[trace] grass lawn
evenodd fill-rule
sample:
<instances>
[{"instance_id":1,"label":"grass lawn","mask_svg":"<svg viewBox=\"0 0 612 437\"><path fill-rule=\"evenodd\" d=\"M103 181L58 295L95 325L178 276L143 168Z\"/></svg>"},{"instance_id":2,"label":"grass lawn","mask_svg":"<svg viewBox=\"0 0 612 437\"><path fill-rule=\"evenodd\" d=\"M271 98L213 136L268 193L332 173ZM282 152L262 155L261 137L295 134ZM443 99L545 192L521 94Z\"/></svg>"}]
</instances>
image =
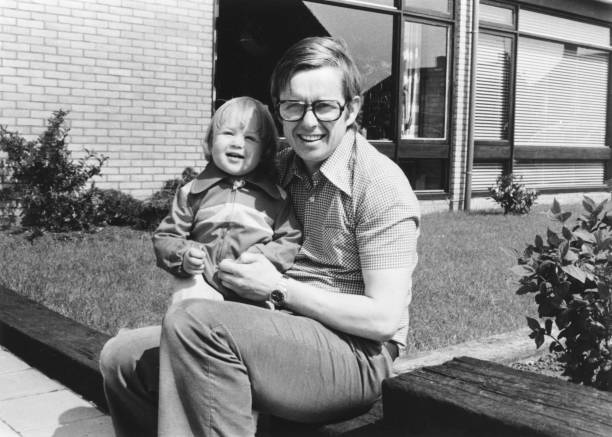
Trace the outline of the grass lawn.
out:
<instances>
[{"instance_id":1,"label":"grass lawn","mask_svg":"<svg viewBox=\"0 0 612 437\"><path fill-rule=\"evenodd\" d=\"M508 270L516 261L502 249L523 250L538 233L544 236L547 228L559 229L546 215L547 206L537 206L528 216L505 216L498 211L452 212L435 213L423 216L419 248L419 262L414 278L409 351L428 350L525 326L525 315L534 316L536 311L532 296L515 296L512 274ZM169 276L156 267L149 233L122 228L108 227L95 234L45 235L31 243L20 234L0 232L0 283L65 315L102 331L113 334L120 328L159 323L169 300L167 293ZM580 205L567 205L564 209L580 212Z\"/></svg>"}]
</instances>

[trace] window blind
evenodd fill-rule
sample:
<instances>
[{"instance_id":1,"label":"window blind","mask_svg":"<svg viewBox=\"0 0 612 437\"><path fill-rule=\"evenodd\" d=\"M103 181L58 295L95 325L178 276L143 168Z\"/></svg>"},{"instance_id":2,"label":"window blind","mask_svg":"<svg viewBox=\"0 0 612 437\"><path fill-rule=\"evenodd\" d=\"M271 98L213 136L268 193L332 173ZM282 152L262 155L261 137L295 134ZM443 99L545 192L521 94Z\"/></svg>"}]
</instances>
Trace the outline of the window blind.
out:
<instances>
[{"instance_id":1,"label":"window blind","mask_svg":"<svg viewBox=\"0 0 612 437\"><path fill-rule=\"evenodd\" d=\"M474 137L478 140L508 140L508 132L509 88L512 45L512 38L484 33L480 33L478 41L476 98L475 107Z\"/></svg>"},{"instance_id":2,"label":"window blind","mask_svg":"<svg viewBox=\"0 0 612 437\"><path fill-rule=\"evenodd\" d=\"M546 37L557 38L573 41L578 43L598 45L607 47L610 46L610 27L598 25L532 11L521 8L519 15L519 30L523 32L528 32Z\"/></svg>"},{"instance_id":3,"label":"window blind","mask_svg":"<svg viewBox=\"0 0 612 437\"><path fill-rule=\"evenodd\" d=\"M586 147L605 146L607 84L608 80L609 56L605 51L582 48L575 45L543 41L525 37L521 37L518 45L515 127L514 137L516 146L573 146Z\"/></svg>"}]
</instances>

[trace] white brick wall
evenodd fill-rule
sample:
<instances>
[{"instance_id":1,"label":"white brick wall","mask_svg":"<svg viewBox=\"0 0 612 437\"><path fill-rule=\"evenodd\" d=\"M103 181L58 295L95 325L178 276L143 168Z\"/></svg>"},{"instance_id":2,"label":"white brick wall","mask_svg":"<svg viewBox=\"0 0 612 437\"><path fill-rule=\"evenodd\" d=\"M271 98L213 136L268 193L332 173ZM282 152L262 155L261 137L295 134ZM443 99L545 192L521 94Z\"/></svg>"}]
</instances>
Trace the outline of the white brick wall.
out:
<instances>
[{"instance_id":1,"label":"white brick wall","mask_svg":"<svg viewBox=\"0 0 612 437\"><path fill-rule=\"evenodd\" d=\"M70 144L75 158L80 156L83 147L105 154L110 158L97 185L104 188L116 188L139 197L145 197L160 187L162 181L179 175L186 166L202 167L201 145L212 110L213 22L213 0L186 1L172 0L0 0L0 124L29 138L39 136L52 112L60 108L71 111L67 119L71 128Z\"/></svg>"}]
</instances>

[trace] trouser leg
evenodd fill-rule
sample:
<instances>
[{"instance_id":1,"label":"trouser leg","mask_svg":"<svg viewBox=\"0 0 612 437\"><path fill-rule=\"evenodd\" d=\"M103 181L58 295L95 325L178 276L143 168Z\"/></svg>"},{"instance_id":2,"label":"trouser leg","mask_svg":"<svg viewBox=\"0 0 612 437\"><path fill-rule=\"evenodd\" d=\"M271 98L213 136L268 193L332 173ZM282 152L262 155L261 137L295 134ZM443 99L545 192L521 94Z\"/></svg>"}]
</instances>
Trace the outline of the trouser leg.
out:
<instances>
[{"instance_id":1,"label":"trouser leg","mask_svg":"<svg viewBox=\"0 0 612 437\"><path fill-rule=\"evenodd\" d=\"M162 332L162 373L172 384L160 386L159 432L161 436L252 436L255 432L250 409L292 420L306 422L325 422L356 414L368 408L379 397L381 381L391 373L391 360L385 349L378 343L335 333L312 319L230 302L188 301L173 306L165 317Z\"/></svg>"},{"instance_id":2,"label":"trouser leg","mask_svg":"<svg viewBox=\"0 0 612 437\"><path fill-rule=\"evenodd\" d=\"M123 331L106 343L100 355L100 366L104 381L104 389L108 405L117 437L145 437L155 436L157 432L157 407L159 372L159 346L161 327L157 326L131 330Z\"/></svg>"}]
</instances>

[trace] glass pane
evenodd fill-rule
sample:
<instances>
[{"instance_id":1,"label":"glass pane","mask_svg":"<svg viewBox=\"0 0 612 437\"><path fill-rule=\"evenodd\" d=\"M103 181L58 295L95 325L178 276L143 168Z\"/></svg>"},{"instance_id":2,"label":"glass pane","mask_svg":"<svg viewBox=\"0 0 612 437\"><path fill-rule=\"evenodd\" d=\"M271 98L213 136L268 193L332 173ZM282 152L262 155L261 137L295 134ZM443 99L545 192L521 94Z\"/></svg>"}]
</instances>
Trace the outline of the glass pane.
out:
<instances>
[{"instance_id":1,"label":"glass pane","mask_svg":"<svg viewBox=\"0 0 612 437\"><path fill-rule=\"evenodd\" d=\"M392 44L393 17L389 15L309 2L290 0L219 0L219 18L217 26L217 60L215 71L216 106L233 96L250 95L269 104L269 79L275 63L289 46L306 36L333 36L343 38L349 46L362 74L365 94L362 115L362 123L369 139L389 139L393 137L393 123ZM363 35L376 35L376 38L364 38Z\"/></svg>"},{"instance_id":2,"label":"glass pane","mask_svg":"<svg viewBox=\"0 0 612 437\"><path fill-rule=\"evenodd\" d=\"M411 185L414 190L444 190L446 185L447 164L447 160L439 159L400 159L399 165L405 173L408 178Z\"/></svg>"},{"instance_id":3,"label":"glass pane","mask_svg":"<svg viewBox=\"0 0 612 437\"><path fill-rule=\"evenodd\" d=\"M451 12L448 0L404 0L404 9L410 9L415 8L425 10L429 10L438 12L447 13L447 14Z\"/></svg>"},{"instance_id":4,"label":"glass pane","mask_svg":"<svg viewBox=\"0 0 612 437\"><path fill-rule=\"evenodd\" d=\"M475 138L482 140L508 140L508 118L511 58L512 48L512 38L498 36L485 33L480 33L478 41L477 85L476 90Z\"/></svg>"},{"instance_id":5,"label":"glass pane","mask_svg":"<svg viewBox=\"0 0 612 437\"><path fill-rule=\"evenodd\" d=\"M514 10L509 8L500 7L481 3L479 7L479 18L480 22L488 22L503 25L510 26L514 26Z\"/></svg>"},{"instance_id":6,"label":"glass pane","mask_svg":"<svg viewBox=\"0 0 612 437\"><path fill-rule=\"evenodd\" d=\"M593 44L604 46L610 46L610 28L608 27L550 15L532 11L521 9L519 13L519 30L545 36L573 41L578 43Z\"/></svg>"},{"instance_id":7,"label":"glass pane","mask_svg":"<svg viewBox=\"0 0 612 437\"><path fill-rule=\"evenodd\" d=\"M402 138L445 138L446 126L447 78L447 27L407 21L405 25L403 58L405 66L402 83L403 89L401 106L402 114Z\"/></svg>"},{"instance_id":8,"label":"glass pane","mask_svg":"<svg viewBox=\"0 0 612 437\"><path fill-rule=\"evenodd\" d=\"M580 146L584 147L605 146L606 120L608 88L609 54L605 51L582 48L575 45L543 41L524 37L519 40L517 66L515 133L515 144L530 146Z\"/></svg>"},{"instance_id":9,"label":"glass pane","mask_svg":"<svg viewBox=\"0 0 612 437\"><path fill-rule=\"evenodd\" d=\"M393 139L393 111L392 43L393 17L389 15L361 11L311 2L303 2L323 27L325 34L344 39L348 45L362 75L362 83L364 94L364 102L360 122L367 139ZM376 35L376 38L364 38L364 35Z\"/></svg>"},{"instance_id":10,"label":"glass pane","mask_svg":"<svg viewBox=\"0 0 612 437\"><path fill-rule=\"evenodd\" d=\"M388 6L393 7L395 4L395 0L359 0L360 3L369 3L379 5Z\"/></svg>"}]
</instances>

